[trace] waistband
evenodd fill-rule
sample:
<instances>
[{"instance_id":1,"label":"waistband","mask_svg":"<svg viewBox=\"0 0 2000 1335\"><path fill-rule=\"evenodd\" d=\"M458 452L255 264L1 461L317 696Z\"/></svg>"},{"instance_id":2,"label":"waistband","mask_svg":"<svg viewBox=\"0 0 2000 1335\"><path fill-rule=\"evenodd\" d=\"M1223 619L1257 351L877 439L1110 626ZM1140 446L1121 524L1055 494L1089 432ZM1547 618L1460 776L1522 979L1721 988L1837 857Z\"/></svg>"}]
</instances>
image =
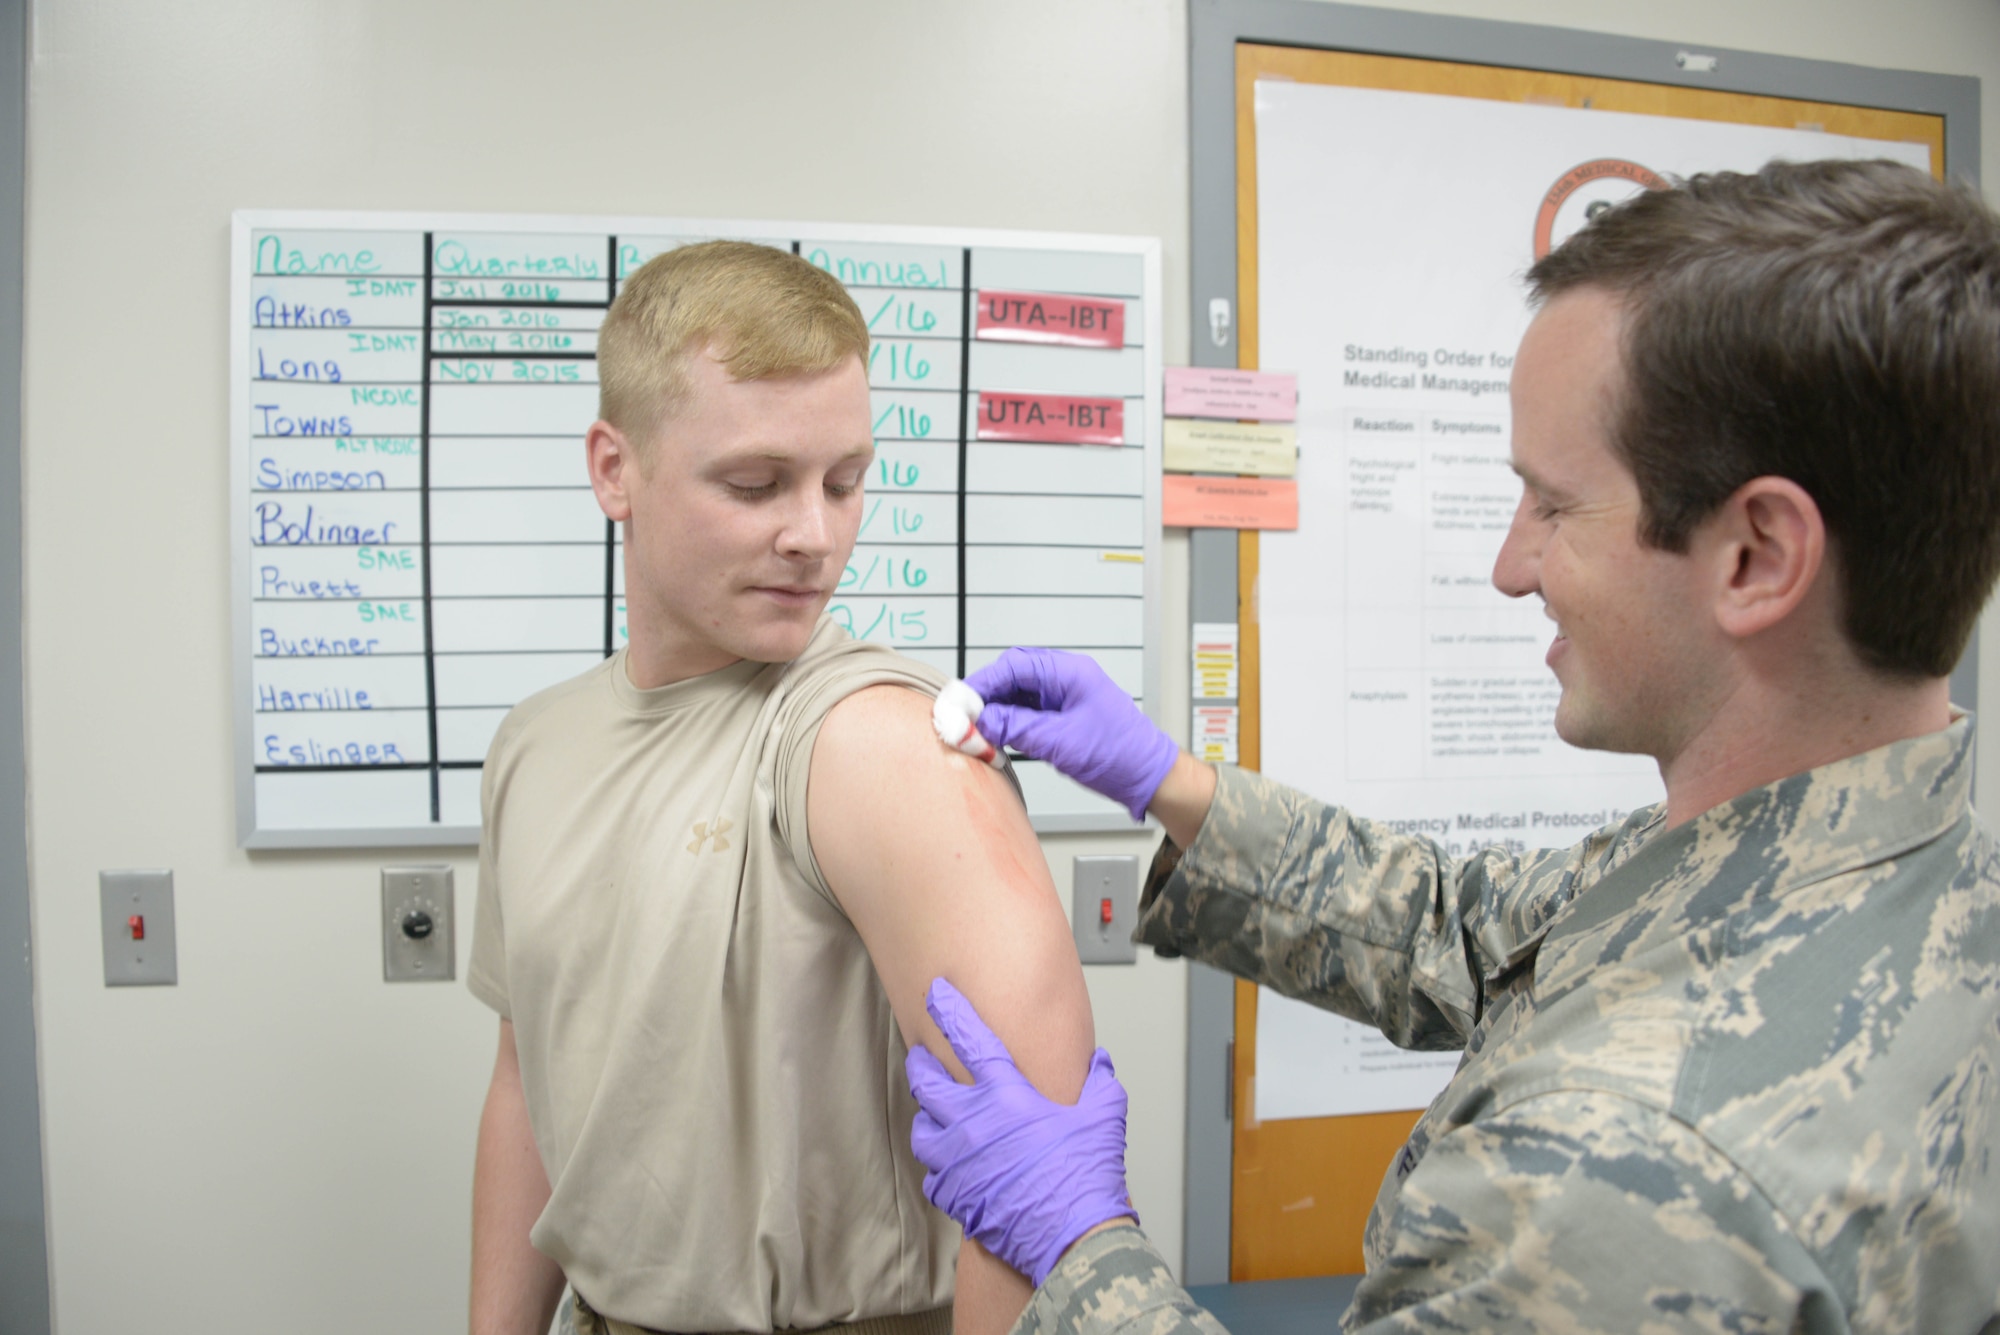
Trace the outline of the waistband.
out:
<instances>
[{"instance_id":1,"label":"waistband","mask_svg":"<svg viewBox=\"0 0 2000 1335\"><path fill-rule=\"evenodd\" d=\"M773 1335L953 1335L952 1309L948 1306L924 1312L876 1317L849 1323L837 1323L807 1330L773 1332ZM577 1335L702 1335L694 1332L678 1333L657 1331L601 1315L590 1308L581 1295L572 1290L570 1331Z\"/></svg>"}]
</instances>

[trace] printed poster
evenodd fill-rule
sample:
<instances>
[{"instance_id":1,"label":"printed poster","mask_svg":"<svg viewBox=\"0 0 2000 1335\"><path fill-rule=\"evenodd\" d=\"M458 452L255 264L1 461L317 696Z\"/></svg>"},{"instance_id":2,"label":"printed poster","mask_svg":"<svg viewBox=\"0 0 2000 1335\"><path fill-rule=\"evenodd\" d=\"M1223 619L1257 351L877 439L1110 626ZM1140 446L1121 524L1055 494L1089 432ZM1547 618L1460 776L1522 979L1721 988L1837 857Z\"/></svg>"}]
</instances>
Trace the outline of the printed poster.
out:
<instances>
[{"instance_id":1,"label":"printed poster","mask_svg":"<svg viewBox=\"0 0 2000 1335\"><path fill-rule=\"evenodd\" d=\"M1260 360L1299 372L1299 528L1263 535L1260 562L1263 772L1324 799L1432 836L1458 854L1486 845L1559 846L1662 796L1651 760L1570 749L1552 731L1558 684L1542 660L1554 632L1537 599L1509 600L1491 587L1489 573L1521 492L1509 465L1509 380L1514 350L1530 318L1520 277L1538 254L1579 228L1595 210L1669 176L1716 169L1755 170L1771 158L1888 157L1928 168L1928 146L1854 139L1811 131L1279 81L1255 85L1260 273L1279 277L1259 290ZM1402 1053L1371 1030L1266 991L1259 998L1254 1116L1269 1119L1422 1108L1449 1079L1458 1055Z\"/></svg>"}]
</instances>

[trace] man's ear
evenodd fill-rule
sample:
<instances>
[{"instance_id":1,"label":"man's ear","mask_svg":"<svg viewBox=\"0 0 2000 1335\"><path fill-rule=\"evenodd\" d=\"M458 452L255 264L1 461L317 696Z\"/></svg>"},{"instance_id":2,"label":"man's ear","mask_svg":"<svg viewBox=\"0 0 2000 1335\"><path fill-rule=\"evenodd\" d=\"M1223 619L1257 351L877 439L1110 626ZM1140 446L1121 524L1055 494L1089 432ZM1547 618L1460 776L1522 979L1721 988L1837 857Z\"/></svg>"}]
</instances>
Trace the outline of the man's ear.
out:
<instances>
[{"instance_id":1,"label":"man's ear","mask_svg":"<svg viewBox=\"0 0 2000 1335\"><path fill-rule=\"evenodd\" d=\"M631 513L629 489L639 478L638 464L628 440L620 430L606 421L598 420L591 425L585 437L588 470L593 491L603 513L613 522L625 522Z\"/></svg>"},{"instance_id":2,"label":"man's ear","mask_svg":"<svg viewBox=\"0 0 2000 1335\"><path fill-rule=\"evenodd\" d=\"M1787 478L1766 475L1743 484L1703 526L1700 542L1710 549L1718 577L1715 589L1715 612L1720 630L1738 640L1752 637L1791 618L1815 590L1827 561L1827 528L1817 504L1805 489Z\"/></svg>"}]
</instances>

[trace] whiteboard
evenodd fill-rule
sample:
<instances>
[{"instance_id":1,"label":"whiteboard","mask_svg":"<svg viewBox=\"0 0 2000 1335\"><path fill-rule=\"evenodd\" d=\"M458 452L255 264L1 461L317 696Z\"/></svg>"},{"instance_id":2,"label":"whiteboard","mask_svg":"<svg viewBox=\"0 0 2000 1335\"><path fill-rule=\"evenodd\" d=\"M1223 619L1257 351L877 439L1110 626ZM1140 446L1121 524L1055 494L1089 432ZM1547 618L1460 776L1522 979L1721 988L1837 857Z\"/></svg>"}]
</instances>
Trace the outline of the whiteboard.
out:
<instances>
[{"instance_id":1,"label":"whiteboard","mask_svg":"<svg viewBox=\"0 0 2000 1335\"><path fill-rule=\"evenodd\" d=\"M249 848L476 844L482 759L502 718L518 700L600 663L625 640L621 541L589 490L581 438L597 414L596 331L624 276L657 253L702 239L733 237L791 249L842 280L869 321L877 458L867 479L863 529L828 613L853 633L960 677L1016 643L1089 651L1156 719L1159 714L1161 255L1159 239L972 229L665 218L243 211L233 215L231 338L233 667L239 843ZM1081 297L1122 308L1123 334L1107 347L1016 341L980 315L982 293ZM1035 828L1046 831L1131 829L1124 810L1032 761L1017 766ZM1112 443L1073 444L1018 409L1074 402Z\"/></svg>"}]
</instances>

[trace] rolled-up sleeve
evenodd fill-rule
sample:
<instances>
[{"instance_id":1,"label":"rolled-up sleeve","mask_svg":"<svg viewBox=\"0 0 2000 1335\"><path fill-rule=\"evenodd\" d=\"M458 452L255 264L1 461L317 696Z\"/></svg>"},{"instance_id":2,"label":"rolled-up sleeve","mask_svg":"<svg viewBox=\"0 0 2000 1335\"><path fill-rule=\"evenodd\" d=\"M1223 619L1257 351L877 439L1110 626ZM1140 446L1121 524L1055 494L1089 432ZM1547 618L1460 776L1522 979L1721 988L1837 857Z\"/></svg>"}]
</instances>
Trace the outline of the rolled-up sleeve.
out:
<instances>
[{"instance_id":1,"label":"rolled-up sleeve","mask_svg":"<svg viewBox=\"0 0 2000 1335\"><path fill-rule=\"evenodd\" d=\"M1210 815L1188 850L1163 849L1143 898L1135 940L1203 962L1376 1027L1400 1047L1426 1049L1461 1048L1482 1010L1486 982L1532 946L1552 915L1604 866L1633 822L1607 827L1573 848L1512 852L1495 847L1456 857L1437 841L1364 819L1251 772L1222 767Z\"/></svg>"},{"instance_id":2,"label":"rolled-up sleeve","mask_svg":"<svg viewBox=\"0 0 2000 1335\"><path fill-rule=\"evenodd\" d=\"M1228 1335L1211 1314L1197 1306L1175 1279L1163 1257L1139 1229L1124 1225L1089 1236L1070 1249L1046 1279L1012 1329L1011 1335Z\"/></svg>"}]
</instances>

